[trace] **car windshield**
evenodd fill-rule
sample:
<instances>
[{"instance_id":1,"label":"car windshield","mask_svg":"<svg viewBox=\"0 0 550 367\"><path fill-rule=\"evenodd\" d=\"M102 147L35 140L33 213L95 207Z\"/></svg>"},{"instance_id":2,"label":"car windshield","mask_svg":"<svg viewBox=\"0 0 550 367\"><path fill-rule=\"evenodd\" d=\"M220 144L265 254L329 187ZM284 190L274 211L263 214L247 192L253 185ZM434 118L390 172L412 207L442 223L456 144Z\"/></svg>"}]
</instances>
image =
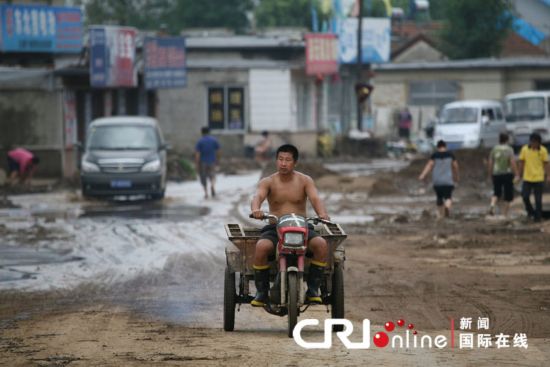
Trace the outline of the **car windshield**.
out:
<instances>
[{"instance_id":1,"label":"car windshield","mask_svg":"<svg viewBox=\"0 0 550 367\"><path fill-rule=\"evenodd\" d=\"M545 105L543 97L529 97L525 98L509 99L506 103L506 121L509 122L524 121L539 120L545 118Z\"/></svg>"},{"instance_id":2,"label":"car windshield","mask_svg":"<svg viewBox=\"0 0 550 367\"><path fill-rule=\"evenodd\" d=\"M440 124L446 124L469 123L473 123L477 122L477 119L479 108L461 107L456 108L448 108L443 110L440 121Z\"/></svg>"},{"instance_id":3,"label":"car windshield","mask_svg":"<svg viewBox=\"0 0 550 367\"><path fill-rule=\"evenodd\" d=\"M156 132L154 128L149 126L127 125L112 125L108 126L99 126L91 129L88 138L88 149L117 150L155 150L158 148Z\"/></svg>"}]
</instances>

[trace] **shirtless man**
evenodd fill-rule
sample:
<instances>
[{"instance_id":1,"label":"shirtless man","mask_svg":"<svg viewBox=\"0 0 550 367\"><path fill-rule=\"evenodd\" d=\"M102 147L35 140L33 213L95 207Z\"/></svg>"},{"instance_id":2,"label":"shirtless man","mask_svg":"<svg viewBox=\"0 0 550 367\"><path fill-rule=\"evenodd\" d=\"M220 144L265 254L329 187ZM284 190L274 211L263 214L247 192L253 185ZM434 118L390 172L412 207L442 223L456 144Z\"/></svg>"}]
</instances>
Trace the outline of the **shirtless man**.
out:
<instances>
[{"instance_id":1,"label":"shirtless man","mask_svg":"<svg viewBox=\"0 0 550 367\"><path fill-rule=\"evenodd\" d=\"M296 147L288 143L278 148L276 155L277 173L263 179L259 183L257 191L251 203L251 208L254 218L259 219L263 218L264 212L260 209L263 201L267 198L269 206L269 212L279 217L283 215L293 213L306 217L306 202L308 198L318 216L323 219L329 220L325 207L319 196L312 178L294 170L298 159L299 153ZM269 279L269 272L268 255L273 252L278 239L276 228L276 224L269 224L262 229L260 238L256 244L254 265L257 293L250 305L262 308L268 301ZM319 294L319 288L324 270L326 266L328 247L326 241L313 230L310 225L308 236L308 248L314 254L310 266L307 281L308 289L306 293L306 302L313 303L322 303Z\"/></svg>"}]
</instances>

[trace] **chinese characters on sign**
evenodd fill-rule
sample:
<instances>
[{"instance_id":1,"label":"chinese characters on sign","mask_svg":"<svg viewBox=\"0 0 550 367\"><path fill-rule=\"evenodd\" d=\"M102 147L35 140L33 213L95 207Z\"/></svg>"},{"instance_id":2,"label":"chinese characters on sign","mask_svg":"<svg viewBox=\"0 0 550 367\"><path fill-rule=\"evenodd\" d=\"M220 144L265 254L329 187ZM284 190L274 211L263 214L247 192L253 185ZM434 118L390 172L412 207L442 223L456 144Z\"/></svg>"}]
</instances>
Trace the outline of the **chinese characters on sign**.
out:
<instances>
[{"instance_id":1,"label":"chinese characters on sign","mask_svg":"<svg viewBox=\"0 0 550 367\"><path fill-rule=\"evenodd\" d=\"M494 335L486 333L478 333L476 339L476 335L472 332L459 334L459 347L460 349L487 348L494 346L498 349L514 347L515 348L528 348L528 344L527 335L524 333L514 333L513 336L502 333L503 332ZM465 331L472 331L473 327L472 326L473 321L471 317L462 317L460 320L459 329ZM478 317L477 322L477 331L484 330L489 330L489 318L485 317ZM475 341L477 341L477 345L475 345Z\"/></svg>"},{"instance_id":2,"label":"chinese characters on sign","mask_svg":"<svg viewBox=\"0 0 550 367\"><path fill-rule=\"evenodd\" d=\"M332 34L305 34L306 46L306 73L309 75L330 75L338 72L338 47L336 35Z\"/></svg>"},{"instance_id":3,"label":"chinese characters on sign","mask_svg":"<svg viewBox=\"0 0 550 367\"><path fill-rule=\"evenodd\" d=\"M147 37L144 41L144 53L145 65L144 69L145 85L146 89L173 88L178 88L185 87L186 83L186 62L185 39L182 37Z\"/></svg>"},{"instance_id":4,"label":"chinese characters on sign","mask_svg":"<svg viewBox=\"0 0 550 367\"><path fill-rule=\"evenodd\" d=\"M82 48L82 14L80 9L68 7L59 7L36 5L10 5L2 4L0 8L0 50L7 52L43 52L66 53L79 53Z\"/></svg>"},{"instance_id":5,"label":"chinese characters on sign","mask_svg":"<svg viewBox=\"0 0 550 367\"><path fill-rule=\"evenodd\" d=\"M107 26L95 26L90 28L90 82L93 87L135 87L137 84L137 74L134 66L135 56L135 43L137 32L135 28L129 27Z\"/></svg>"}]
</instances>

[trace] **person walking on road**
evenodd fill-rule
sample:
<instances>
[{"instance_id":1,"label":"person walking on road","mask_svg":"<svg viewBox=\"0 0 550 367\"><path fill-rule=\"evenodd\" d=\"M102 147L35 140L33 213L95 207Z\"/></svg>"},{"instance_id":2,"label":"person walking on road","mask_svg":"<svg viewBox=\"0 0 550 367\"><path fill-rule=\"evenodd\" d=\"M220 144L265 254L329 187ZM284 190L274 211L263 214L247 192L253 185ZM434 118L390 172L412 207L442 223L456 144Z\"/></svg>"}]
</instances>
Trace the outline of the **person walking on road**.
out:
<instances>
[{"instance_id":1,"label":"person walking on road","mask_svg":"<svg viewBox=\"0 0 550 367\"><path fill-rule=\"evenodd\" d=\"M27 149L21 148L18 148L11 150L7 153L8 169L8 185L14 185L16 180L19 179L19 182L24 185L29 186L33 175L40 161L40 159Z\"/></svg>"},{"instance_id":2,"label":"person walking on road","mask_svg":"<svg viewBox=\"0 0 550 367\"><path fill-rule=\"evenodd\" d=\"M210 129L206 127L201 128L202 136L197 143L195 149L195 162L196 170L199 174L200 181L204 191L204 197L208 199L208 179L210 182L210 192L213 198L216 194L215 187L215 170L220 158L220 145L216 138L210 135Z\"/></svg>"},{"instance_id":3,"label":"person walking on road","mask_svg":"<svg viewBox=\"0 0 550 367\"><path fill-rule=\"evenodd\" d=\"M514 196L514 182L519 182L519 173L514 155L513 149L508 143L509 138L507 133L501 133L499 136L499 143L491 150L488 161L488 173L493 183L493 195L491 199L489 213L492 215L496 214L496 206L500 198L504 200L501 207L501 214L508 216L510 204L513 200Z\"/></svg>"},{"instance_id":4,"label":"person walking on road","mask_svg":"<svg viewBox=\"0 0 550 367\"><path fill-rule=\"evenodd\" d=\"M459 180L459 167L456 159L453 153L448 151L445 141L439 140L437 143L437 151L433 153L429 161L428 161L418 179L422 182L428 174L432 171L432 182L434 190L436 194L436 201L440 218L450 216L452 205L452 193L456 184Z\"/></svg>"},{"instance_id":5,"label":"person walking on road","mask_svg":"<svg viewBox=\"0 0 550 367\"><path fill-rule=\"evenodd\" d=\"M268 131L262 131L261 135L262 137L260 141L256 144L255 149L255 158L258 163L264 167L269 160L272 146L271 138Z\"/></svg>"},{"instance_id":6,"label":"person walking on road","mask_svg":"<svg viewBox=\"0 0 550 367\"><path fill-rule=\"evenodd\" d=\"M523 180L522 191L522 197L528 217L533 218L535 222L541 221L542 213L542 195L544 187L545 177L546 172L546 178L550 183L549 161L547 149L541 143L541 136L537 133L530 134L530 140L529 144L522 147L519 157L519 171L522 175ZM533 207L530 200L531 191L534 193L535 203L535 210Z\"/></svg>"}]
</instances>

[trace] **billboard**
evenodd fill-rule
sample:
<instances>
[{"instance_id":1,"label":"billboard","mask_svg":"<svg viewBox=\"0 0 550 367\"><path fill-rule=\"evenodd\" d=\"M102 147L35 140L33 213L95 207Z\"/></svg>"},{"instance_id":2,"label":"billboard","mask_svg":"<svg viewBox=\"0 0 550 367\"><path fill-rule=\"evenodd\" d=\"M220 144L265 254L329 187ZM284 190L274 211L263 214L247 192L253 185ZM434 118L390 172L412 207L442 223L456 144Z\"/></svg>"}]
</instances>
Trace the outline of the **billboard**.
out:
<instances>
[{"instance_id":1,"label":"billboard","mask_svg":"<svg viewBox=\"0 0 550 367\"><path fill-rule=\"evenodd\" d=\"M390 58L391 27L389 18L363 18L362 25L362 63L381 63L388 62ZM340 62L345 64L357 62L357 38L358 18L348 18L340 21L338 26L339 32L339 56Z\"/></svg>"},{"instance_id":2,"label":"billboard","mask_svg":"<svg viewBox=\"0 0 550 367\"><path fill-rule=\"evenodd\" d=\"M137 31L134 27L109 26L92 26L90 29L90 83L92 87L100 88L117 87L133 87L137 86L137 74L134 66L135 58L135 50Z\"/></svg>"},{"instance_id":3,"label":"billboard","mask_svg":"<svg viewBox=\"0 0 550 367\"><path fill-rule=\"evenodd\" d=\"M13 5L1 4L0 9L0 50L4 52L37 52L60 53L79 53L82 48L83 27L81 10L77 8L34 5Z\"/></svg>"},{"instance_id":4,"label":"billboard","mask_svg":"<svg viewBox=\"0 0 550 367\"><path fill-rule=\"evenodd\" d=\"M338 51L337 36L334 34L323 33L321 34L305 34L306 48L306 75L330 75L338 72Z\"/></svg>"},{"instance_id":5,"label":"billboard","mask_svg":"<svg viewBox=\"0 0 550 367\"><path fill-rule=\"evenodd\" d=\"M185 87L186 83L186 61L185 38L181 37L146 37L144 40L144 77L146 89L179 88Z\"/></svg>"}]
</instances>

